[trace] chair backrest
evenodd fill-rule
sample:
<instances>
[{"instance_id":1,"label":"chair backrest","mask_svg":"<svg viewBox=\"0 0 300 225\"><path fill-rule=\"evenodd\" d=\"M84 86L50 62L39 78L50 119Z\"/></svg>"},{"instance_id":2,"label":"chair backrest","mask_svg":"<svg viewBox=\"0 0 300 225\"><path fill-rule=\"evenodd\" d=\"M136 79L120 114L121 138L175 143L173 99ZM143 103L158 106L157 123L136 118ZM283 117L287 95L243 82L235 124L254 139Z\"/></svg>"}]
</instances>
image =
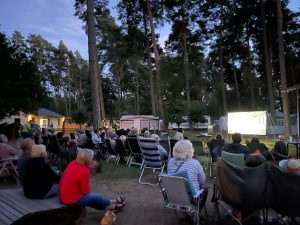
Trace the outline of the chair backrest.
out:
<instances>
[{"instance_id":1,"label":"chair backrest","mask_svg":"<svg viewBox=\"0 0 300 225\"><path fill-rule=\"evenodd\" d=\"M177 142L179 140L174 139L170 139L170 147L171 157L173 157L173 150L174 146Z\"/></svg>"},{"instance_id":2,"label":"chair backrest","mask_svg":"<svg viewBox=\"0 0 300 225\"><path fill-rule=\"evenodd\" d=\"M130 148L132 152L133 153L137 154L141 154L142 152L140 147L138 143L138 137L134 135L129 135L127 138Z\"/></svg>"},{"instance_id":3,"label":"chair backrest","mask_svg":"<svg viewBox=\"0 0 300 225\"><path fill-rule=\"evenodd\" d=\"M250 150L251 154L252 153L256 150L259 150L261 154L262 153L265 152L267 150L265 145L262 143L248 143L247 146Z\"/></svg>"},{"instance_id":4,"label":"chair backrest","mask_svg":"<svg viewBox=\"0 0 300 225\"><path fill-rule=\"evenodd\" d=\"M216 184L220 193L221 200L228 204L232 207L246 212L250 214L253 212L263 208L267 206L269 201L268 199L272 196L271 191L267 186L268 180L268 165L265 163L260 165L256 167L243 167L232 164L225 160L222 159L217 162L216 169Z\"/></svg>"},{"instance_id":5,"label":"chair backrest","mask_svg":"<svg viewBox=\"0 0 300 225\"><path fill-rule=\"evenodd\" d=\"M237 154L235 153L231 153L224 151L222 151L221 154L221 158L227 161L228 162L238 166L244 166L245 164L244 158L244 154L242 153Z\"/></svg>"},{"instance_id":6,"label":"chair backrest","mask_svg":"<svg viewBox=\"0 0 300 225\"><path fill-rule=\"evenodd\" d=\"M187 188L186 183L187 182L188 182L185 178L181 177L165 175L166 174L162 174L160 175L159 176L160 186L164 194L166 195L165 198L169 205L176 205L178 208L183 207L193 208Z\"/></svg>"},{"instance_id":7,"label":"chair backrest","mask_svg":"<svg viewBox=\"0 0 300 225\"><path fill-rule=\"evenodd\" d=\"M212 151L215 147L224 147L225 145L225 140L223 139L213 139L210 141L210 145L209 146Z\"/></svg>"},{"instance_id":8,"label":"chair backrest","mask_svg":"<svg viewBox=\"0 0 300 225\"><path fill-rule=\"evenodd\" d=\"M121 156L128 156L128 152L127 151L124 143L121 139L117 138L116 141L116 152Z\"/></svg>"},{"instance_id":9,"label":"chair backrest","mask_svg":"<svg viewBox=\"0 0 300 225\"><path fill-rule=\"evenodd\" d=\"M216 162L217 158L221 156L221 152L223 148L225 145L225 140L223 139L212 139L209 143L208 145L210 153L211 159L212 157L212 162Z\"/></svg>"},{"instance_id":10,"label":"chair backrest","mask_svg":"<svg viewBox=\"0 0 300 225\"><path fill-rule=\"evenodd\" d=\"M107 147L106 147L109 154L114 155L116 154L115 150L113 149L111 143L109 139L105 139L105 142Z\"/></svg>"},{"instance_id":11,"label":"chair backrest","mask_svg":"<svg viewBox=\"0 0 300 225\"><path fill-rule=\"evenodd\" d=\"M160 140L159 142L162 147L167 151L169 157L170 155L171 157L171 154L170 140L169 136L160 136Z\"/></svg>"},{"instance_id":12,"label":"chair backrest","mask_svg":"<svg viewBox=\"0 0 300 225\"><path fill-rule=\"evenodd\" d=\"M163 163L160 157L159 151L157 145L156 140L148 138L142 138L141 136L138 140L140 148L141 148L144 160L144 165L147 167L151 167L158 168L162 166L163 164Z\"/></svg>"}]
</instances>

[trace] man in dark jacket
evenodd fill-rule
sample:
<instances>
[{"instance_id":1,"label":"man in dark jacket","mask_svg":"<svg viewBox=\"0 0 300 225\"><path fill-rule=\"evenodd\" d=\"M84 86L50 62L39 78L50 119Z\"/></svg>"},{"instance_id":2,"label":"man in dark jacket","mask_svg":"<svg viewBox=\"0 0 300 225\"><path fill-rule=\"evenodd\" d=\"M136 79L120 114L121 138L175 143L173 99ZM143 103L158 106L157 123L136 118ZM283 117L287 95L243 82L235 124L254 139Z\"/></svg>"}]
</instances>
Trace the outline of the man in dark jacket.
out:
<instances>
[{"instance_id":1,"label":"man in dark jacket","mask_svg":"<svg viewBox=\"0 0 300 225\"><path fill-rule=\"evenodd\" d=\"M222 150L231 153L240 154L238 153L243 153L244 155L244 157L245 161L248 156L249 156L250 152L249 148L241 144L240 145L242 138L240 133L236 133L232 134L232 139L233 143L232 143L225 145L224 149Z\"/></svg>"}]
</instances>

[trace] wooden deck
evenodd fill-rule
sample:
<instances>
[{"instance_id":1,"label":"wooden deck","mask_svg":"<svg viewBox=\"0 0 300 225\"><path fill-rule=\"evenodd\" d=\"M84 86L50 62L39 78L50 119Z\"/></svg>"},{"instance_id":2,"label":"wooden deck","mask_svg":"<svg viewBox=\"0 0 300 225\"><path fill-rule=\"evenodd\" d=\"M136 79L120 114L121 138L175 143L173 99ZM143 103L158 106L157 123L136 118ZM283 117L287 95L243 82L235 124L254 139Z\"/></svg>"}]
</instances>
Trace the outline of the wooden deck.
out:
<instances>
[{"instance_id":1,"label":"wooden deck","mask_svg":"<svg viewBox=\"0 0 300 225\"><path fill-rule=\"evenodd\" d=\"M5 190L0 190L0 225L23 224L19 222L30 217L32 218L37 215L48 214L52 212L63 211L72 208L76 208L78 215L78 210L79 206L67 206L60 203L58 197L49 198L45 199L29 199L24 196L22 189L9 189Z\"/></svg>"}]
</instances>

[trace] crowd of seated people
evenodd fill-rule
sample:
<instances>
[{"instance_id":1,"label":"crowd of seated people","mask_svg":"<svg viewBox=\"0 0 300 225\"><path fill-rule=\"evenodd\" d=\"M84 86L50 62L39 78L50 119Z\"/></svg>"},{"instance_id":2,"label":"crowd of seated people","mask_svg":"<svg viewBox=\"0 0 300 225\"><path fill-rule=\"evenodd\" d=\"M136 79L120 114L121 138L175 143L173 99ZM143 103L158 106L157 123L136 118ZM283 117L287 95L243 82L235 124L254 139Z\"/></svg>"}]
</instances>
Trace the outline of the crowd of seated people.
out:
<instances>
[{"instance_id":1,"label":"crowd of seated people","mask_svg":"<svg viewBox=\"0 0 300 225\"><path fill-rule=\"evenodd\" d=\"M46 198L57 194L58 190L57 184L60 180L59 189L59 196L61 201L66 204L73 204L90 206L97 209L118 210L123 207L125 203L123 198L109 199L90 191L89 183L90 169L97 165L92 161L95 152L87 149L101 148L105 149L107 140L110 142L110 146L116 151L116 139L121 140L124 144L126 150L130 151L130 146L128 145L127 136L136 137L140 135L137 128L129 130L119 130L103 129L93 130L91 127L84 131L80 131L76 135L65 135L61 132L55 133L45 130L42 133L42 142L44 145L39 144L35 145L32 138L26 138L19 143L22 150L22 155L19 159L18 164L18 171L25 196L32 198ZM168 159L169 154L159 143L160 137L156 134L150 135L146 129L141 136L145 138L150 138L155 140L162 160L168 160L167 169L167 173L173 175L180 172L186 171L189 179L197 195L205 186L205 175L201 163L197 160L193 158L194 151L192 143L184 138L183 133L177 132L173 138L176 142L172 150L174 156ZM241 133L234 133L232 136L232 143L222 146L221 151L226 151L232 153L240 153L244 154L245 165L253 167L257 166L269 159L267 153L252 151L246 146L241 144L242 138ZM69 162L62 177L54 171L46 161L47 154L46 150L52 153L49 149L53 148L53 142L57 143L57 147L61 153L67 153L69 156ZM278 164L285 170L299 174L300 168L300 162L287 159ZM284 141L280 136L280 140L276 143L272 151L284 155L288 155ZM6 147L5 140L0 139L0 158L2 158ZM253 137L251 143L259 143L258 137ZM81 183L83 187L75 187L74 180ZM216 140L224 140L221 135L217 133ZM264 152L270 152L267 147ZM220 151L215 154L220 156ZM66 192L71 189L72 193ZM12 152L10 156L15 156Z\"/></svg>"}]
</instances>

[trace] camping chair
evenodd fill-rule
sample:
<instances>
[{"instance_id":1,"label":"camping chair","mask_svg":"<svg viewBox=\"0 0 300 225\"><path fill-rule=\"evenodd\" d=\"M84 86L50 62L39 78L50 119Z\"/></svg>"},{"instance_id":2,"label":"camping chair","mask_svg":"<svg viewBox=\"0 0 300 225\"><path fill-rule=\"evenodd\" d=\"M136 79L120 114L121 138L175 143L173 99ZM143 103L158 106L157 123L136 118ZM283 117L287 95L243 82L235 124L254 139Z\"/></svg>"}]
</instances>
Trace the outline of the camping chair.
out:
<instances>
[{"instance_id":1,"label":"camping chair","mask_svg":"<svg viewBox=\"0 0 300 225\"><path fill-rule=\"evenodd\" d=\"M267 221L269 204L269 200L272 195L271 189L268 185L268 162L255 167L249 167L236 165L227 161L228 160L219 159L216 165L216 183L214 187L214 191L213 200L215 204L214 218L218 218L220 223L221 215L219 209L220 205L226 212L225 214L230 216L237 224L243 224L253 216L257 211L262 210L264 222ZM238 213L235 212L241 212L242 218L238 218Z\"/></svg>"},{"instance_id":2,"label":"camping chair","mask_svg":"<svg viewBox=\"0 0 300 225\"><path fill-rule=\"evenodd\" d=\"M300 176L289 172L285 172L283 169L278 167L271 163L269 163L269 184L271 188L272 192L270 200L270 207L278 214L280 214L280 217L288 217L293 221L295 217L300 217L300 194L299 190L300 184ZM298 223L290 223L293 224L299 224L299 220Z\"/></svg>"},{"instance_id":3,"label":"camping chair","mask_svg":"<svg viewBox=\"0 0 300 225\"><path fill-rule=\"evenodd\" d=\"M14 179L15 177L18 182L18 173L15 166L14 166L13 162L17 160L17 158L13 157L14 158L0 159L0 176L4 175L5 173L9 175L10 175L10 174L14 176Z\"/></svg>"},{"instance_id":4,"label":"camping chair","mask_svg":"<svg viewBox=\"0 0 300 225\"><path fill-rule=\"evenodd\" d=\"M174 139L170 139L170 157L168 158L172 158L173 156L173 148L175 144L176 144L178 140Z\"/></svg>"},{"instance_id":5,"label":"camping chair","mask_svg":"<svg viewBox=\"0 0 300 225\"><path fill-rule=\"evenodd\" d=\"M146 184L154 186L158 185L158 182L156 183L143 182L142 179L144 172L145 169L150 169L155 173L159 169L161 174L162 173L164 169L165 165L165 161L162 161L160 157L159 151L157 145L156 140L147 138L141 138L141 137L137 140L139 141L139 145L142 151L143 157L142 170L139 179L139 183L142 184Z\"/></svg>"},{"instance_id":6,"label":"camping chair","mask_svg":"<svg viewBox=\"0 0 300 225\"><path fill-rule=\"evenodd\" d=\"M117 138L116 141L116 149L117 157L115 163L118 165L121 159L124 159L127 165L128 161L128 153L124 143L121 139Z\"/></svg>"},{"instance_id":7,"label":"camping chair","mask_svg":"<svg viewBox=\"0 0 300 225\"><path fill-rule=\"evenodd\" d=\"M209 172L209 176L212 177L213 177L212 174L213 167L215 167L217 160L217 158L221 156L221 154L222 150L225 145L225 140L221 139L214 139L210 141L208 145L210 154ZM217 150L217 152L214 152L214 150Z\"/></svg>"},{"instance_id":8,"label":"camping chair","mask_svg":"<svg viewBox=\"0 0 300 225\"><path fill-rule=\"evenodd\" d=\"M261 154L262 153L263 153L269 149L262 143L248 143L247 146L250 150L251 154L252 153L257 150L259 150Z\"/></svg>"},{"instance_id":9,"label":"camping chair","mask_svg":"<svg viewBox=\"0 0 300 225\"><path fill-rule=\"evenodd\" d=\"M170 159L171 157L171 153L170 140L169 136L160 136L160 138L159 142L162 147L166 150L168 154L168 158Z\"/></svg>"},{"instance_id":10,"label":"camping chair","mask_svg":"<svg viewBox=\"0 0 300 225\"><path fill-rule=\"evenodd\" d=\"M234 154L236 153L231 153L224 151L222 151L221 154L221 158L229 162L230 163L231 163L238 166L244 166L245 164L244 158L244 154L242 153Z\"/></svg>"},{"instance_id":11,"label":"camping chair","mask_svg":"<svg viewBox=\"0 0 300 225\"><path fill-rule=\"evenodd\" d=\"M138 137L134 135L129 135L127 138L129 145L131 151L130 152L128 164L128 168L129 167L132 165L139 165L142 169L142 163L143 159L142 159L143 157L141 149L138 143ZM135 162L133 161L135 158Z\"/></svg>"},{"instance_id":12,"label":"camping chair","mask_svg":"<svg viewBox=\"0 0 300 225\"><path fill-rule=\"evenodd\" d=\"M200 211L204 207L206 215L207 220L207 214L206 210L205 203L207 196L207 191L203 191L195 198L191 200L191 198L188 192L188 184L187 186L188 181L186 178L174 176L164 175L166 174L160 174L158 178L159 180L159 185L164 198L163 207L169 209L174 209L177 216L177 211L187 212L185 213L193 214L193 218L194 224L199 225L200 223Z\"/></svg>"},{"instance_id":13,"label":"camping chair","mask_svg":"<svg viewBox=\"0 0 300 225\"><path fill-rule=\"evenodd\" d=\"M107 163L111 160L109 159L114 159L116 163L117 158L117 154L114 150L111 145L111 143L109 139L105 139L106 146L108 154Z\"/></svg>"}]
</instances>

